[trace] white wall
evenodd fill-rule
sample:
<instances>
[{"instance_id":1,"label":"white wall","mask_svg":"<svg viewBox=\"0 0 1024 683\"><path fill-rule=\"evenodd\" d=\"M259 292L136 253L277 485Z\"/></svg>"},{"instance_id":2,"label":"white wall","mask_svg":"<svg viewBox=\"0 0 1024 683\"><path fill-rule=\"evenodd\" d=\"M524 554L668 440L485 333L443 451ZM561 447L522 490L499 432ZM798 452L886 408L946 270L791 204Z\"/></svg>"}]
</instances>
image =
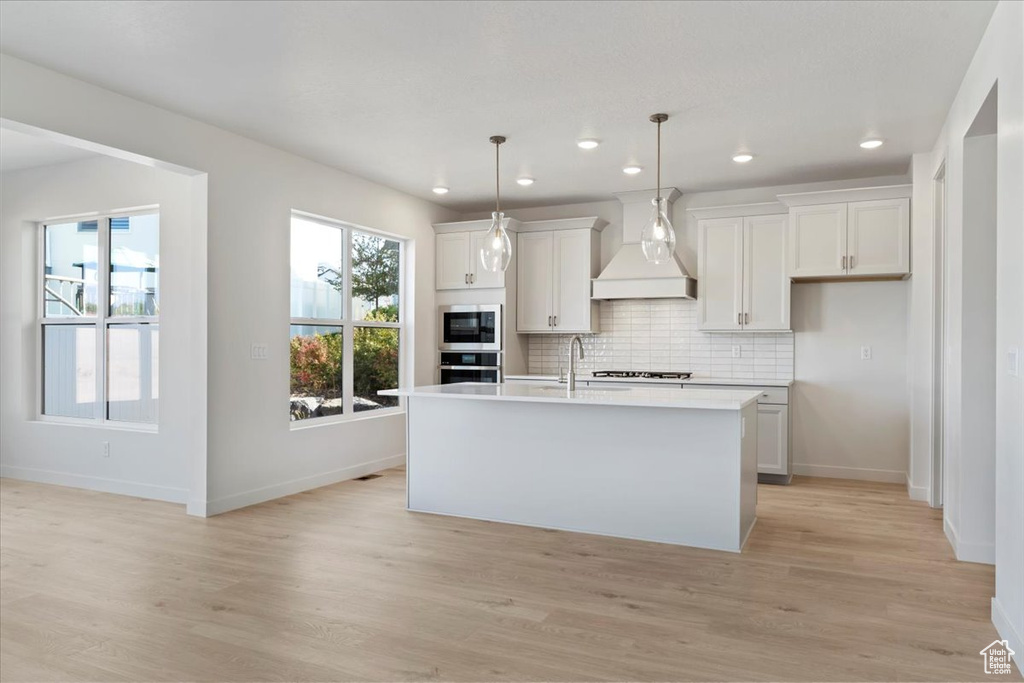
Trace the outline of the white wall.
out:
<instances>
[{"instance_id":1,"label":"white wall","mask_svg":"<svg viewBox=\"0 0 1024 683\"><path fill-rule=\"evenodd\" d=\"M226 510L354 476L401 461L404 450L404 415L375 416L345 423L291 429L288 418L289 214L293 208L408 237L413 278L407 300L414 314L407 334L414 339L413 378L418 383L432 382L435 353L433 222L456 219L456 215L435 205L225 131L4 55L0 59L0 116L5 119L207 173L207 213L194 221L209 220L203 262L208 264L206 353L194 363L207 366L204 418L209 417L198 437L206 449L206 466L195 469L189 511L200 515ZM265 361L249 360L250 343L267 343L270 357Z\"/></svg>"},{"instance_id":2,"label":"white wall","mask_svg":"<svg viewBox=\"0 0 1024 683\"><path fill-rule=\"evenodd\" d=\"M189 484L188 442L193 428L189 407L189 352L192 264L190 254L191 181L185 176L103 156L66 164L0 174L0 308L0 342L3 348L0 364L0 472L4 476L78 486L186 503ZM37 384L39 368L37 311L41 277L38 222L47 218L154 204L161 205L161 335L163 342L159 361L162 379L159 432L50 424L35 421L40 401ZM103 441L110 442L110 457L102 457Z\"/></svg>"},{"instance_id":3,"label":"white wall","mask_svg":"<svg viewBox=\"0 0 1024 683\"><path fill-rule=\"evenodd\" d=\"M999 3L957 94L933 151L914 158L915 208L932 199L932 179L943 162L946 166L947 210L947 244L955 264L959 243L972 237L963 220L964 182L964 138L994 84L998 84L996 215L998 250L996 257L997 322L996 335L996 400L994 548L996 586L991 615L1001 637L1008 639L1019 664L1024 653L1024 379L1008 372L1007 354L1011 348L1024 348L1024 203L1024 55L1024 4L1004 0ZM935 243L931 215L916 213L913 226L915 276L912 280L910 355L928 357L929 363L914 362L910 379L914 401L911 475L915 486L928 487L931 474L931 442L926 440L936 407L928 400L932 387L932 335L935 295L934 269L930 266ZM963 271L951 268L949 314L956 322L962 320L961 285L977 273ZM973 555L985 541L948 533L961 558L965 549ZM984 510L959 501L959 516L984 515ZM954 379L962 373L957 353L952 354L948 374ZM970 402L974 397L951 391L955 401ZM947 482L954 488L964 483L960 480ZM956 470L946 471L947 478L956 477ZM963 443L964 453L974 444ZM954 416L960 412L957 406L952 406Z\"/></svg>"},{"instance_id":4,"label":"white wall","mask_svg":"<svg viewBox=\"0 0 1024 683\"><path fill-rule=\"evenodd\" d=\"M886 282L799 283L793 285L791 321L796 339L796 373L791 402L794 417L792 439L794 472L800 474L904 483L909 449L909 417L907 391L906 326L908 281ZM871 360L860 360L862 346L871 346Z\"/></svg>"}]
</instances>

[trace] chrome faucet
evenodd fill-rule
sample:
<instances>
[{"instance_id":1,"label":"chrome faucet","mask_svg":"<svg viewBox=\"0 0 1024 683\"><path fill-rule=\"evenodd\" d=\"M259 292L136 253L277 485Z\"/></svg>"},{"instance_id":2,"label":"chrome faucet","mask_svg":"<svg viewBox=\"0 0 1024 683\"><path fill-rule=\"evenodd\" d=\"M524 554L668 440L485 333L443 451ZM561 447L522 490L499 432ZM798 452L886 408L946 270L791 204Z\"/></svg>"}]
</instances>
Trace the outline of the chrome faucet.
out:
<instances>
[{"instance_id":1,"label":"chrome faucet","mask_svg":"<svg viewBox=\"0 0 1024 683\"><path fill-rule=\"evenodd\" d=\"M569 354L568 391L575 391L576 373L576 365L577 355L574 351L578 344L578 360L584 359L583 341L579 335L575 335L570 341Z\"/></svg>"}]
</instances>

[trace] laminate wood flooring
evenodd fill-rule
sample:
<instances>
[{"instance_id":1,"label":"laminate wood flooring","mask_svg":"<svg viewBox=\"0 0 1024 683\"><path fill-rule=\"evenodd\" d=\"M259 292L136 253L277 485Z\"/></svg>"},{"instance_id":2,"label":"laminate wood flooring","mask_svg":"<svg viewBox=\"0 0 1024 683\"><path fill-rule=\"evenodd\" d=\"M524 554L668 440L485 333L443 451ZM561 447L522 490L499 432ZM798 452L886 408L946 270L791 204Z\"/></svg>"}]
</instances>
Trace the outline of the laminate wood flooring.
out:
<instances>
[{"instance_id":1,"label":"laminate wood flooring","mask_svg":"<svg viewBox=\"0 0 1024 683\"><path fill-rule=\"evenodd\" d=\"M379 478L338 484L204 520L187 517L179 505L4 479L0 485L0 679L120 681L592 681L790 680L794 681L985 680L979 650L997 637L989 613L994 581L993 567L955 561L941 529L941 512L908 500L904 486L798 477L790 487L760 485L757 524L742 555L405 512L403 470L394 468Z\"/></svg>"}]
</instances>

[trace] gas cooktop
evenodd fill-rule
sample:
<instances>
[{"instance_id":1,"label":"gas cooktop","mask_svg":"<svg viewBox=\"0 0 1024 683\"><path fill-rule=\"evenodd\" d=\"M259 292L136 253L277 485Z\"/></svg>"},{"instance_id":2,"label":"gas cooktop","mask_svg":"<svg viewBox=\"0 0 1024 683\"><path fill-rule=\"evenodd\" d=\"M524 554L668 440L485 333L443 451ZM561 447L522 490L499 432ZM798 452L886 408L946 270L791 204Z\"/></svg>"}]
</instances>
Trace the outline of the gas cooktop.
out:
<instances>
[{"instance_id":1,"label":"gas cooktop","mask_svg":"<svg viewBox=\"0 0 1024 683\"><path fill-rule=\"evenodd\" d=\"M634 371L605 370L603 371L594 371L591 375L595 378L600 378L604 377L611 378L644 379L677 379L681 380L690 378L692 373L688 372Z\"/></svg>"}]
</instances>

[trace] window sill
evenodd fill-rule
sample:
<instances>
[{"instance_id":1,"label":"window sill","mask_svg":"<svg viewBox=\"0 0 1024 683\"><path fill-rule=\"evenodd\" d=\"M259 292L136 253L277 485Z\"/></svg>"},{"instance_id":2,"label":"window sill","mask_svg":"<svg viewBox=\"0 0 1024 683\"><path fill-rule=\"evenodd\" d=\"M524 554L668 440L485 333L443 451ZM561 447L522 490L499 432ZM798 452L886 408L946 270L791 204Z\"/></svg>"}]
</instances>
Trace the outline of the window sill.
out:
<instances>
[{"instance_id":1,"label":"window sill","mask_svg":"<svg viewBox=\"0 0 1024 683\"><path fill-rule=\"evenodd\" d=\"M404 406L344 415L340 415L307 419L289 422L291 431L297 431L314 428L331 426L398 415L405 415Z\"/></svg>"},{"instance_id":2,"label":"window sill","mask_svg":"<svg viewBox=\"0 0 1024 683\"><path fill-rule=\"evenodd\" d=\"M79 427L108 431L114 431L155 434L159 434L159 425L137 424L120 422L92 420L86 419L67 418L52 416L38 416L29 423L60 426Z\"/></svg>"}]
</instances>

